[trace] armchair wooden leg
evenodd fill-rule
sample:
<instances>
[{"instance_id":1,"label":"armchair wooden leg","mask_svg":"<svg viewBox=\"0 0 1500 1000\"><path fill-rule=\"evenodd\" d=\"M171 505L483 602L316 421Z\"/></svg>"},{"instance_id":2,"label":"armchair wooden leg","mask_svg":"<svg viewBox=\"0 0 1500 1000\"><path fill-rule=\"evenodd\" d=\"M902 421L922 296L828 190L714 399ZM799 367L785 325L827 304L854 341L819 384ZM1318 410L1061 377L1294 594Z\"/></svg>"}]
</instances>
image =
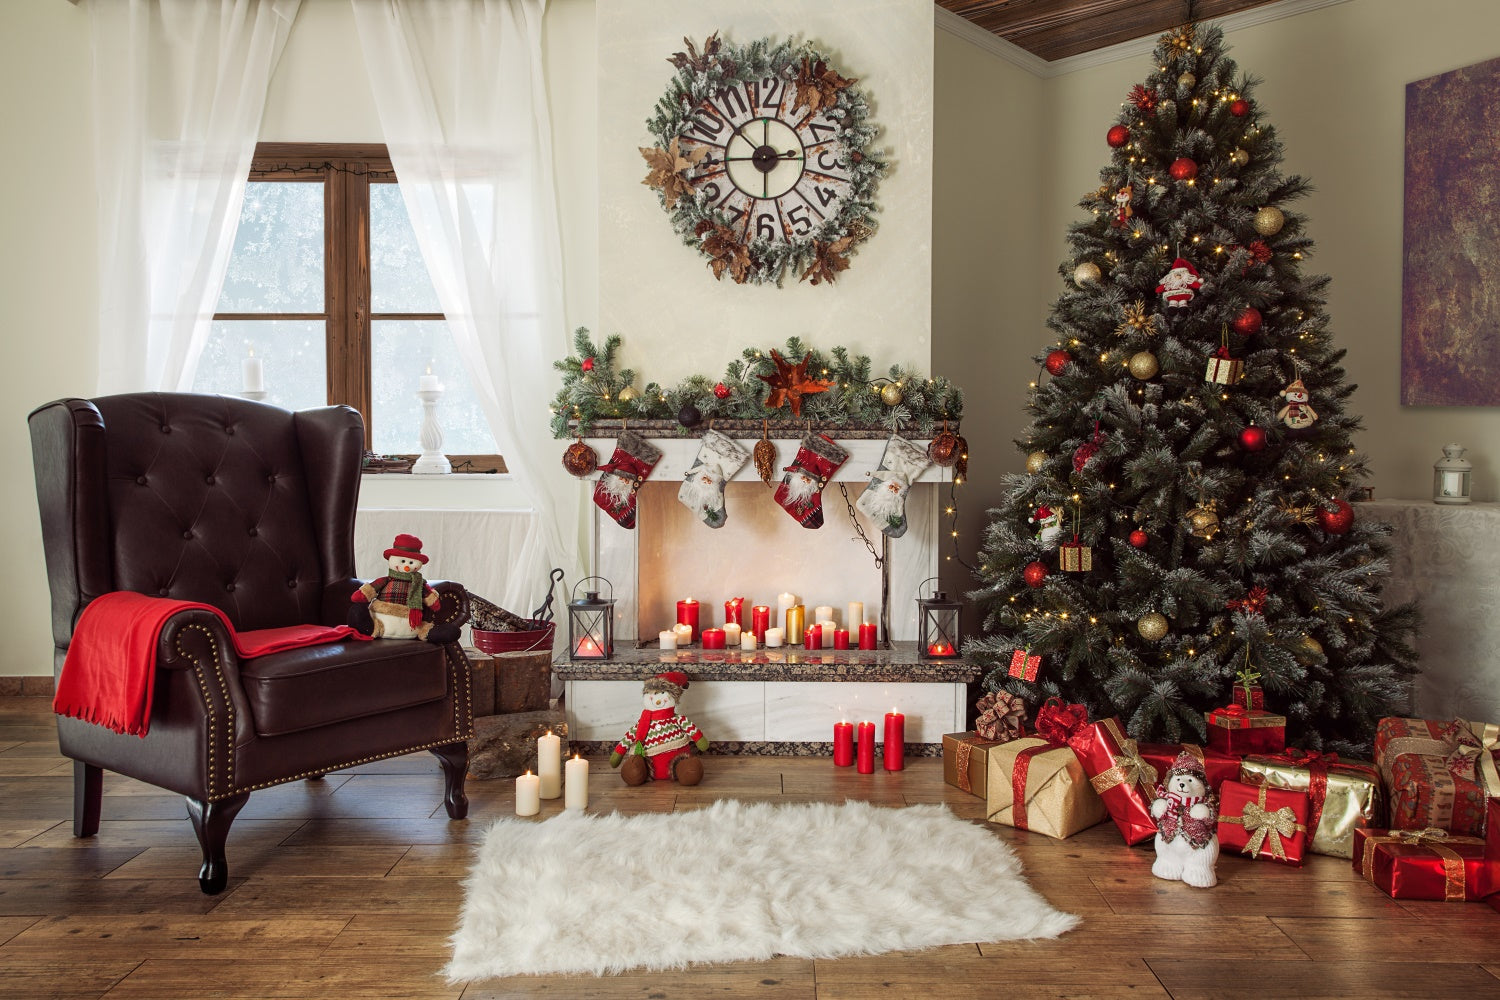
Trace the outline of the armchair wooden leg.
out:
<instances>
[{"instance_id":1,"label":"armchair wooden leg","mask_svg":"<svg viewBox=\"0 0 1500 1000\"><path fill-rule=\"evenodd\" d=\"M98 832L101 815L102 791L102 768L75 759L74 764L74 836L80 838L90 837Z\"/></svg>"},{"instance_id":2,"label":"armchair wooden leg","mask_svg":"<svg viewBox=\"0 0 1500 1000\"><path fill-rule=\"evenodd\" d=\"M445 808L451 820L462 820L467 816L468 802L464 789L468 757L468 745L466 741L459 741L434 748L430 751L438 758L444 775L445 785Z\"/></svg>"},{"instance_id":3,"label":"armchair wooden leg","mask_svg":"<svg viewBox=\"0 0 1500 1000\"><path fill-rule=\"evenodd\" d=\"M235 817L248 800L250 793L246 792L228 799L206 802L189 797L187 801L188 812L202 850L203 862L199 874L200 887L205 895L217 895L227 886L228 870L225 854L225 846L229 829Z\"/></svg>"}]
</instances>

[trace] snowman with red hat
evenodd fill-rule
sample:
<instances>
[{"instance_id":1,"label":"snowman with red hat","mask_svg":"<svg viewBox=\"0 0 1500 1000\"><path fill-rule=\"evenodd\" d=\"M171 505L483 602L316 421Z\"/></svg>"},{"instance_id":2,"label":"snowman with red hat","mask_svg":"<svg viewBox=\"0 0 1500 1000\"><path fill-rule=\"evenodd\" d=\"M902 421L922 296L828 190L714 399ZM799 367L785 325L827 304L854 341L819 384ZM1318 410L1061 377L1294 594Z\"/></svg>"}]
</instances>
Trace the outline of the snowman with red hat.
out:
<instances>
[{"instance_id":1,"label":"snowman with red hat","mask_svg":"<svg viewBox=\"0 0 1500 1000\"><path fill-rule=\"evenodd\" d=\"M430 560L422 551L422 540L410 534L397 534L393 543L383 554L388 561L388 575L366 583L352 594L348 623L361 632L375 638L424 640L436 644L455 642L459 637L461 626L435 622L433 618L440 604L440 597L424 579L420 569Z\"/></svg>"},{"instance_id":2,"label":"snowman with red hat","mask_svg":"<svg viewBox=\"0 0 1500 1000\"><path fill-rule=\"evenodd\" d=\"M648 780L675 780L684 785L695 785L701 781L704 769L696 752L708 749L709 740L690 720L677 714L676 709L682 693L690 685L687 676L680 671L668 671L646 680L643 689L643 710L639 718L616 745L609 758L611 767L620 767L622 779L629 785L639 785Z\"/></svg>"}]
</instances>

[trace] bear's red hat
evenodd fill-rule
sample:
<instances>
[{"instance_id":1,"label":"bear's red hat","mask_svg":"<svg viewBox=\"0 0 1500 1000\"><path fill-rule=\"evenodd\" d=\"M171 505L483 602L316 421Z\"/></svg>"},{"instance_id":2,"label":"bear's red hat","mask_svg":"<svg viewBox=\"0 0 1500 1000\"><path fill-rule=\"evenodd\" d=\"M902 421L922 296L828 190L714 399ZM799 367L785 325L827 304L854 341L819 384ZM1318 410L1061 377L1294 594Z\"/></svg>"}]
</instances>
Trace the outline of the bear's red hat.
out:
<instances>
[{"instance_id":1,"label":"bear's red hat","mask_svg":"<svg viewBox=\"0 0 1500 1000\"><path fill-rule=\"evenodd\" d=\"M430 558L422 553L422 541L414 535L406 534L399 534L395 537L392 547L387 549L383 554L384 558L389 559L394 556L398 556L416 560L426 565Z\"/></svg>"}]
</instances>

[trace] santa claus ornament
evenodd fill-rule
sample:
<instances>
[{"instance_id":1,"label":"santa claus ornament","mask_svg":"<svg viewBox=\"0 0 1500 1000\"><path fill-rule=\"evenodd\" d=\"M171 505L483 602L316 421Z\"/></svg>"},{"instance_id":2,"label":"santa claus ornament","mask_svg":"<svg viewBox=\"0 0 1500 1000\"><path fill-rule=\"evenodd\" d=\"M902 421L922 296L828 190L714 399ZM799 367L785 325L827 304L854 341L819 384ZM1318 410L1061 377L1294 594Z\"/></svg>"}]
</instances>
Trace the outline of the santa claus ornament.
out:
<instances>
[{"instance_id":1,"label":"santa claus ornament","mask_svg":"<svg viewBox=\"0 0 1500 1000\"><path fill-rule=\"evenodd\" d=\"M931 463L928 454L904 438L894 435L887 442L880 464L871 475L870 481L856 502L856 507L890 538L901 538L907 532L906 499L911 484Z\"/></svg>"},{"instance_id":2,"label":"santa claus ornament","mask_svg":"<svg viewBox=\"0 0 1500 1000\"><path fill-rule=\"evenodd\" d=\"M700 449L691 466L684 475L684 484L680 487L678 498L689 510L693 511L711 528L721 528L727 521L725 502L725 484L750 458L750 452L737 442L710 428L704 433Z\"/></svg>"},{"instance_id":3,"label":"santa claus ornament","mask_svg":"<svg viewBox=\"0 0 1500 1000\"><path fill-rule=\"evenodd\" d=\"M1190 886L1206 888L1217 884L1216 867L1219 851L1217 832L1217 802L1209 789L1204 764L1185 750L1178 755L1158 789L1150 811L1157 824L1157 833L1154 841L1156 860L1152 867L1152 874L1165 880L1182 881Z\"/></svg>"},{"instance_id":4,"label":"santa claus ornament","mask_svg":"<svg viewBox=\"0 0 1500 1000\"><path fill-rule=\"evenodd\" d=\"M703 768L698 752L707 750L710 741L690 720L676 713L680 698L689 685L687 675L677 671L667 671L647 680L643 684L643 709L638 719L615 746L609 757L610 767L618 767L626 785L636 786L651 780L675 780L682 785L696 785L702 780Z\"/></svg>"},{"instance_id":5,"label":"santa claus ornament","mask_svg":"<svg viewBox=\"0 0 1500 1000\"><path fill-rule=\"evenodd\" d=\"M1165 309L1180 309L1188 307L1203 284L1202 280L1196 268L1184 258L1179 257L1174 260L1172 267L1161 279L1154 291L1163 299Z\"/></svg>"},{"instance_id":6,"label":"santa claus ornament","mask_svg":"<svg viewBox=\"0 0 1500 1000\"><path fill-rule=\"evenodd\" d=\"M808 434L801 440L796 457L785 469L780 483L773 495L774 501L805 528L815 529L823 526L822 492L834 474L849 458L849 452L830 438L821 434ZM925 455L918 450L918 454L925 460ZM902 497L904 513L904 492Z\"/></svg>"},{"instance_id":7,"label":"santa claus ornament","mask_svg":"<svg viewBox=\"0 0 1500 1000\"><path fill-rule=\"evenodd\" d=\"M383 554L388 561L388 574L364 584L353 593L347 620L350 625L363 634L385 639L418 639L437 644L452 642L459 638L461 625L436 622L435 617L441 603L440 597L424 579L420 569L430 560L422 551L422 541L412 534L397 534L392 545Z\"/></svg>"},{"instance_id":8,"label":"santa claus ornament","mask_svg":"<svg viewBox=\"0 0 1500 1000\"><path fill-rule=\"evenodd\" d=\"M1309 404L1309 393L1300 378L1295 380L1278 394L1287 401L1277 413L1277 418L1294 430L1300 430L1310 427L1318 419L1318 415Z\"/></svg>"}]
</instances>

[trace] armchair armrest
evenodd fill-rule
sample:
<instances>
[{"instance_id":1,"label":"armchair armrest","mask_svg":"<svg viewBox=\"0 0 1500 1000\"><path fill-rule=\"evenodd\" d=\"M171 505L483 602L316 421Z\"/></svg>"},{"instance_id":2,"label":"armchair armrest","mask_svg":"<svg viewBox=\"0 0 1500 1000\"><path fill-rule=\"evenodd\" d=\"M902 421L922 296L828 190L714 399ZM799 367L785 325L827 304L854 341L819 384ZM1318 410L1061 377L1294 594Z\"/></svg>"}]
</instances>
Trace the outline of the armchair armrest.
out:
<instances>
[{"instance_id":1,"label":"armchair armrest","mask_svg":"<svg viewBox=\"0 0 1500 1000\"><path fill-rule=\"evenodd\" d=\"M439 596L440 602L433 618L436 623L450 623L460 627L468 622L471 614L467 590L461 583L441 580L427 580L429 584ZM338 625L346 623L352 594L367 581L353 578L328 585L325 589L322 602L323 624Z\"/></svg>"}]
</instances>

